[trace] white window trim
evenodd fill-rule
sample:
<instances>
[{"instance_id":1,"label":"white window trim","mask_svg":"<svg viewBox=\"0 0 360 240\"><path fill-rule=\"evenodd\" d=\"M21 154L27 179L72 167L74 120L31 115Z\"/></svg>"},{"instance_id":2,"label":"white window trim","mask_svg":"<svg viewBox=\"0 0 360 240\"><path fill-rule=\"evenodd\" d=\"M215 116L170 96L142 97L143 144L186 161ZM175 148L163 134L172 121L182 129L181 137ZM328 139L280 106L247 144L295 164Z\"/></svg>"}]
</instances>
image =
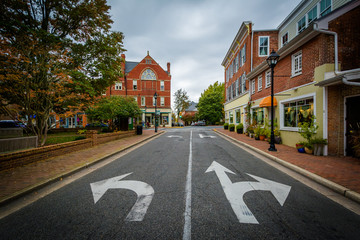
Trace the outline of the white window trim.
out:
<instances>
[{"instance_id":1,"label":"white window trim","mask_svg":"<svg viewBox=\"0 0 360 240\"><path fill-rule=\"evenodd\" d=\"M269 71L265 73L265 88L269 88L271 85L271 71ZM269 79L269 81L267 80ZM268 77L269 75L269 78Z\"/></svg>"},{"instance_id":2,"label":"white window trim","mask_svg":"<svg viewBox=\"0 0 360 240\"><path fill-rule=\"evenodd\" d=\"M161 106L165 106L165 98L164 97L160 97L160 104Z\"/></svg>"},{"instance_id":3,"label":"white window trim","mask_svg":"<svg viewBox=\"0 0 360 240\"><path fill-rule=\"evenodd\" d=\"M141 106L145 106L146 104L146 98L145 97L141 97Z\"/></svg>"},{"instance_id":4,"label":"white window trim","mask_svg":"<svg viewBox=\"0 0 360 240\"><path fill-rule=\"evenodd\" d=\"M114 89L115 87L115 90L122 90L122 82L116 82L115 85Z\"/></svg>"},{"instance_id":5,"label":"white window trim","mask_svg":"<svg viewBox=\"0 0 360 240\"><path fill-rule=\"evenodd\" d=\"M259 36L258 43L258 56L260 57L269 56L270 42L270 37L268 36ZM260 39L262 38L266 38L268 39L267 43L268 41L267 54L265 55L261 55L260 52Z\"/></svg>"},{"instance_id":6,"label":"white window trim","mask_svg":"<svg viewBox=\"0 0 360 240\"><path fill-rule=\"evenodd\" d=\"M280 126L280 130L298 132L299 128L297 127L284 127L284 116L283 118L284 112L284 104L312 97L313 98L314 106L314 115L316 119L316 93L309 93L311 94L307 94L299 96L292 98L286 99L279 102Z\"/></svg>"},{"instance_id":7,"label":"white window trim","mask_svg":"<svg viewBox=\"0 0 360 240\"><path fill-rule=\"evenodd\" d=\"M297 35L304 31L308 26L307 23L307 13L299 19L296 24L296 31ZM303 19L305 16L305 25L303 29L301 29L303 30L299 32L299 21Z\"/></svg>"},{"instance_id":8,"label":"white window trim","mask_svg":"<svg viewBox=\"0 0 360 240\"><path fill-rule=\"evenodd\" d=\"M251 81L251 94L255 94L255 79Z\"/></svg>"},{"instance_id":9,"label":"white window trim","mask_svg":"<svg viewBox=\"0 0 360 240\"><path fill-rule=\"evenodd\" d=\"M153 98L153 106L155 106L156 101L154 96Z\"/></svg>"},{"instance_id":10,"label":"white window trim","mask_svg":"<svg viewBox=\"0 0 360 240\"><path fill-rule=\"evenodd\" d=\"M259 93L262 89L262 76L259 76L258 79L258 91Z\"/></svg>"},{"instance_id":11,"label":"white window trim","mask_svg":"<svg viewBox=\"0 0 360 240\"><path fill-rule=\"evenodd\" d=\"M281 37L281 46L283 46L289 42L289 32L284 33ZM287 33L288 39L286 43L283 42L283 38Z\"/></svg>"},{"instance_id":12,"label":"white window trim","mask_svg":"<svg viewBox=\"0 0 360 240\"><path fill-rule=\"evenodd\" d=\"M302 74L302 54L302 50L299 51L292 55L291 60L291 71L292 77L294 77ZM301 54L301 69L299 70L297 70L299 71L295 73L295 57L296 57L300 56Z\"/></svg>"},{"instance_id":13,"label":"white window trim","mask_svg":"<svg viewBox=\"0 0 360 240\"><path fill-rule=\"evenodd\" d=\"M165 84L163 80L161 81L160 82L160 91L164 91L165 89Z\"/></svg>"}]
</instances>

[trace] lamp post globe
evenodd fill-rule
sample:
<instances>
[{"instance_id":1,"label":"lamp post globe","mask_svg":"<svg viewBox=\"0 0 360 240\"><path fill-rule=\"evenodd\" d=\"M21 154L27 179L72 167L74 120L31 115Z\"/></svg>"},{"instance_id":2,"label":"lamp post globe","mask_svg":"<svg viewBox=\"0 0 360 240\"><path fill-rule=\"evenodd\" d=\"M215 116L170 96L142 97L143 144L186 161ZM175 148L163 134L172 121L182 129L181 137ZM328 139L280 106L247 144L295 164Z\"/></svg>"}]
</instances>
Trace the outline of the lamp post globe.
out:
<instances>
[{"instance_id":1,"label":"lamp post globe","mask_svg":"<svg viewBox=\"0 0 360 240\"><path fill-rule=\"evenodd\" d=\"M270 144L269 151L277 151L277 149L275 147L274 127L274 99L273 101L274 95L274 68L276 65L278 61L280 56L273 50L272 51L268 58L266 59L267 63L271 69L271 129Z\"/></svg>"},{"instance_id":2,"label":"lamp post globe","mask_svg":"<svg viewBox=\"0 0 360 240\"><path fill-rule=\"evenodd\" d=\"M155 107L155 132L157 132L157 98L158 96L156 92L154 93Z\"/></svg>"}]
</instances>

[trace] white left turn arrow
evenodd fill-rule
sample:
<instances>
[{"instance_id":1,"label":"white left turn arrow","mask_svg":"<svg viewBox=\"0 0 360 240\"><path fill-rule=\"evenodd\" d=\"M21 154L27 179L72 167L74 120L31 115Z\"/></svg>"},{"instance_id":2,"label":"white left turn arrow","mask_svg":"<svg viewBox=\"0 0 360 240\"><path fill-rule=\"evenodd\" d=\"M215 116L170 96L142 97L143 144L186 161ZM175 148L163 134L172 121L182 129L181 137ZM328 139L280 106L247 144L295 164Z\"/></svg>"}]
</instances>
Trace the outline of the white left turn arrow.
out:
<instances>
[{"instance_id":1,"label":"white left turn arrow","mask_svg":"<svg viewBox=\"0 0 360 240\"><path fill-rule=\"evenodd\" d=\"M202 138L216 138L216 136L206 135L199 134L199 137Z\"/></svg>"},{"instance_id":2,"label":"white left turn arrow","mask_svg":"<svg viewBox=\"0 0 360 240\"><path fill-rule=\"evenodd\" d=\"M257 220L253 214L244 202L243 197L245 193L256 190L266 191L270 191L279 203L282 207L292 187L286 185L269 180L259 177L253 175L247 174L259 182L248 181L238 182L232 183L226 173L236 174L215 161L213 161L209 168L205 171L208 172L214 171L219 179L220 183L229 202L240 223L245 223L258 224Z\"/></svg>"},{"instance_id":3,"label":"white left turn arrow","mask_svg":"<svg viewBox=\"0 0 360 240\"><path fill-rule=\"evenodd\" d=\"M154 194L154 190L149 184L139 181L124 180L120 181L122 179L133 173L130 173L96 182L90 184L93 195L95 205L102 196L103 196L108 189L128 189L134 191L137 195L137 199L134 205L125 220L128 221L142 221L151 202Z\"/></svg>"}]
</instances>

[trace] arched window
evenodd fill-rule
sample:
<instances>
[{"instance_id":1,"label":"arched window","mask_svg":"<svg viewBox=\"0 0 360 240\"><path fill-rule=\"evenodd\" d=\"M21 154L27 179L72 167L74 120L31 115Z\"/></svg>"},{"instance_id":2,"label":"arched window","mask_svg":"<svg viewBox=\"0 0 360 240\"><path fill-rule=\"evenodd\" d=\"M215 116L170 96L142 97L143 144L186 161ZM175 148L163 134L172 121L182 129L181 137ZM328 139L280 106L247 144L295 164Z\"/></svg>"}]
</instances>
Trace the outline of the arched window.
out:
<instances>
[{"instance_id":1,"label":"arched window","mask_svg":"<svg viewBox=\"0 0 360 240\"><path fill-rule=\"evenodd\" d=\"M156 80L156 76L154 72L150 69L146 69L142 74L141 79L144 80Z\"/></svg>"}]
</instances>

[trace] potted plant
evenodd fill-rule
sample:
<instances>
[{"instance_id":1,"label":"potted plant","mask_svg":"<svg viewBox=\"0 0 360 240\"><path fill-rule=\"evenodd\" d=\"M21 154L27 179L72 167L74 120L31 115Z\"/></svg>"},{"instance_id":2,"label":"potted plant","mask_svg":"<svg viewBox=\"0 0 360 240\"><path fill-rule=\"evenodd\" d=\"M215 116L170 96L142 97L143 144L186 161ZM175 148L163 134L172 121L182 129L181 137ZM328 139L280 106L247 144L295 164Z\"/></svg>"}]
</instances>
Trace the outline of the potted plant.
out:
<instances>
[{"instance_id":1,"label":"potted plant","mask_svg":"<svg viewBox=\"0 0 360 240\"><path fill-rule=\"evenodd\" d=\"M311 142L305 142L304 146L305 148L305 152L309 154L313 154L313 146Z\"/></svg>"},{"instance_id":2,"label":"potted plant","mask_svg":"<svg viewBox=\"0 0 360 240\"><path fill-rule=\"evenodd\" d=\"M305 153L305 142L298 142L300 143L296 143L296 147L299 153Z\"/></svg>"},{"instance_id":3,"label":"potted plant","mask_svg":"<svg viewBox=\"0 0 360 240\"><path fill-rule=\"evenodd\" d=\"M260 140L264 141L266 137L266 128L260 128L259 135Z\"/></svg>"},{"instance_id":4,"label":"potted plant","mask_svg":"<svg viewBox=\"0 0 360 240\"><path fill-rule=\"evenodd\" d=\"M276 144L281 144L281 139L280 132L277 127L276 129L275 127L274 132L274 139Z\"/></svg>"},{"instance_id":5,"label":"potted plant","mask_svg":"<svg viewBox=\"0 0 360 240\"><path fill-rule=\"evenodd\" d=\"M225 130L227 130L229 126L229 123L224 123L224 125L223 125Z\"/></svg>"},{"instance_id":6,"label":"potted plant","mask_svg":"<svg viewBox=\"0 0 360 240\"><path fill-rule=\"evenodd\" d=\"M236 132L240 134L244 133L243 132L243 124L241 123L237 125L236 126Z\"/></svg>"},{"instance_id":7,"label":"potted plant","mask_svg":"<svg viewBox=\"0 0 360 240\"><path fill-rule=\"evenodd\" d=\"M261 129L260 125L259 125L255 127L254 130L254 136L255 140L260 140L260 135Z\"/></svg>"},{"instance_id":8,"label":"potted plant","mask_svg":"<svg viewBox=\"0 0 360 240\"><path fill-rule=\"evenodd\" d=\"M229 129L232 133L235 129L235 125L234 124L230 124L229 127Z\"/></svg>"},{"instance_id":9,"label":"potted plant","mask_svg":"<svg viewBox=\"0 0 360 240\"><path fill-rule=\"evenodd\" d=\"M305 150L307 150L307 153L312 153L313 147L312 141L314 136L315 136L318 126L315 122L315 118L313 115L310 122L303 122L299 124L299 134L307 141L303 142L305 143Z\"/></svg>"},{"instance_id":10,"label":"potted plant","mask_svg":"<svg viewBox=\"0 0 360 240\"><path fill-rule=\"evenodd\" d=\"M311 141L313 145L313 147L314 155L319 156L323 155L323 149L326 144L327 146L327 139L320 138L316 138L316 137Z\"/></svg>"}]
</instances>

